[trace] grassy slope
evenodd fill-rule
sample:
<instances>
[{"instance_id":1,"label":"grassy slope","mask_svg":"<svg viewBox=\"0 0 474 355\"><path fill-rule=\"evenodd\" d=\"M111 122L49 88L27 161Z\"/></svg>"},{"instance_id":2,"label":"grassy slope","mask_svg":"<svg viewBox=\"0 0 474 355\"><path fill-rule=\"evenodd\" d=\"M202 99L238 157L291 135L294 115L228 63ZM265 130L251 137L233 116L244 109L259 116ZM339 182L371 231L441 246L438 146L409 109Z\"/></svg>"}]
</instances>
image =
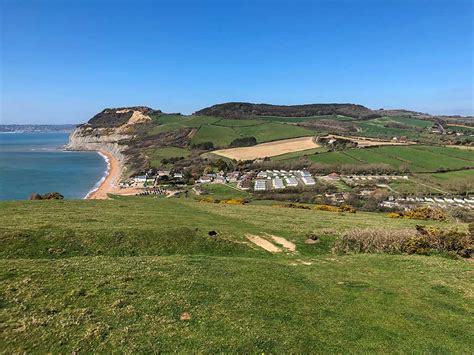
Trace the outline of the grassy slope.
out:
<instances>
[{"instance_id":1,"label":"grassy slope","mask_svg":"<svg viewBox=\"0 0 474 355\"><path fill-rule=\"evenodd\" d=\"M9 352L127 351L132 352L170 351L195 352L347 352L354 351L403 352L468 352L474 340L472 332L472 263L438 257L373 255L334 256L329 251L333 238L327 228L345 230L358 226L413 227L418 221L392 220L380 214L368 213L346 214L277 208L269 206L226 206L181 199L122 198L112 201L64 201L2 202L0 207L4 213L0 216L2 297L0 315L3 325L3 349ZM260 234L265 231L295 240L298 255L272 255L240 243L245 233ZM308 231L324 235L320 244L308 245L303 242ZM178 320L183 311L192 314L189 322ZM206 237L209 229L220 231L219 238Z\"/></svg>"},{"instance_id":2,"label":"grassy slope","mask_svg":"<svg viewBox=\"0 0 474 355\"><path fill-rule=\"evenodd\" d=\"M188 157L192 152L188 149L176 147L164 147L162 148L154 148L148 152L151 158L150 162L151 166L161 166L161 160L164 159L174 158L181 157Z\"/></svg>"},{"instance_id":3,"label":"grassy slope","mask_svg":"<svg viewBox=\"0 0 474 355\"><path fill-rule=\"evenodd\" d=\"M293 160L301 158L301 157L313 155L315 153L326 152L328 148L322 147L317 147L319 148L314 148L301 151L293 152L280 155L276 156L270 157L270 160L279 161L289 160Z\"/></svg>"},{"instance_id":4,"label":"grassy slope","mask_svg":"<svg viewBox=\"0 0 474 355\"><path fill-rule=\"evenodd\" d=\"M305 136L310 136L315 133L304 128L283 123L252 119L246 120L223 119L217 117L195 116L166 115L154 116L154 121L157 125L151 129L148 133L150 135L176 130L182 128L193 128L197 129L191 143L213 142L215 147L227 147L235 138L255 136L258 143L275 140Z\"/></svg>"},{"instance_id":5,"label":"grassy slope","mask_svg":"<svg viewBox=\"0 0 474 355\"><path fill-rule=\"evenodd\" d=\"M325 164L346 164L375 163L385 163L397 168L403 165L407 165L413 172L435 172L438 168L461 169L474 166L474 159L470 151L464 151L453 148L429 146L385 146L368 149L356 149L346 150L342 152L330 152L317 154L309 157L312 161Z\"/></svg>"},{"instance_id":6,"label":"grassy slope","mask_svg":"<svg viewBox=\"0 0 474 355\"><path fill-rule=\"evenodd\" d=\"M359 130L358 135L370 137L382 137L405 136L411 139L415 139L422 135L428 133L423 131L417 132L414 129L420 129L424 130L428 127L432 126L432 122L408 117L383 117L374 119L355 122ZM408 127L405 128L385 127L383 126L391 122L400 123Z\"/></svg>"},{"instance_id":7,"label":"grassy slope","mask_svg":"<svg viewBox=\"0 0 474 355\"><path fill-rule=\"evenodd\" d=\"M209 125L201 126L192 139L193 144L208 142L212 142L215 147L226 147L235 139L241 137L232 127L220 126Z\"/></svg>"}]
</instances>

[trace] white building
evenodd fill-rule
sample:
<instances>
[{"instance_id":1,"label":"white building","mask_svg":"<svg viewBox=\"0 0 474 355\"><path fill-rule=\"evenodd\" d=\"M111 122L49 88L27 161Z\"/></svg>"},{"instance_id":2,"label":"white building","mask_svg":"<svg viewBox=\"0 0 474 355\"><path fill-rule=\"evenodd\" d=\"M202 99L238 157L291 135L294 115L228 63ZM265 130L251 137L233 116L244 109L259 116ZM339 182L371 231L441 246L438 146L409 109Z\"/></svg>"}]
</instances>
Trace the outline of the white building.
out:
<instances>
[{"instance_id":1,"label":"white building","mask_svg":"<svg viewBox=\"0 0 474 355\"><path fill-rule=\"evenodd\" d=\"M133 178L136 183L145 183L147 179L146 175L142 175L140 176L136 176Z\"/></svg>"},{"instance_id":2,"label":"white building","mask_svg":"<svg viewBox=\"0 0 474 355\"><path fill-rule=\"evenodd\" d=\"M265 191L266 189L266 180L257 180L255 181L254 190L257 191Z\"/></svg>"},{"instance_id":3,"label":"white building","mask_svg":"<svg viewBox=\"0 0 474 355\"><path fill-rule=\"evenodd\" d=\"M285 187L283 183L283 180L280 178L276 178L272 180L272 184L274 189L284 189Z\"/></svg>"},{"instance_id":4,"label":"white building","mask_svg":"<svg viewBox=\"0 0 474 355\"><path fill-rule=\"evenodd\" d=\"M302 178L303 183L307 186L310 186L315 185L315 181L310 175L309 177L305 176L303 177Z\"/></svg>"},{"instance_id":5,"label":"white building","mask_svg":"<svg viewBox=\"0 0 474 355\"><path fill-rule=\"evenodd\" d=\"M289 187L294 187L298 186L298 180L297 182L296 178L292 177L287 177L285 178L286 184Z\"/></svg>"}]
</instances>

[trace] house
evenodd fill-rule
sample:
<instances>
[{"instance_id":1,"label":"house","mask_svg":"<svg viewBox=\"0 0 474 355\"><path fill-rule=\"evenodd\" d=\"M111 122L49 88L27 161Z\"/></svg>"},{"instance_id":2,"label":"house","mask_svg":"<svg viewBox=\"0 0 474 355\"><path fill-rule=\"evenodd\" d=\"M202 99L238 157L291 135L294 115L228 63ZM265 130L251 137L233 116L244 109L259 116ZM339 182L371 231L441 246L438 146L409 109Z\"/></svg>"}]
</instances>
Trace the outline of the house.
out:
<instances>
[{"instance_id":1,"label":"house","mask_svg":"<svg viewBox=\"0 0 474 355\"><path fill-rule=\"evenodd\" d=\"M215 183L219 183L223 184L227 183L227 181L225 177L221 175L218 175L214 180L213 182Z\"/></svg>"},{"instance_id":2,"label":"house","mask_svg":"<svg viewBox=\"0 0 474 355\"><path fill-rule=\"evenodd\" d=\"M200 183L208 183L212 182L212 179L210 177L206 176L201 176L198 181Z\"/></svg>"},{"instance_id":3,"label":"house","mask_svg":"<svg viewBox=\"0 0 474 355\"><path fill-rule=\"evenodd\" d=\"M170 171L168 170L159 170L158 169L157 174L159 177L168 176L170 175Z\"/></svg>"},{"instance_id":4,"label":"house","mask_svg":"<svg viewBox=\"0 0 474 355\"><path fill-rule=\"evenodd\" d=\"M227 181L232 182L237 182L239 175L239 173L237 172L231 172L233 173L228 173L227 176Z\"/></svg>"},{"instance_id":5,"label":"house","mask_svg":"<svg viewBox=\"0 0 474 355\"><path fill-rule=\"evenodd\" d=\"M173 178L177 179L181 179L183 178L183 174L181 173L174 173Z\"/></svg>"},{"instance_id":6,"label":"house","mask_svg":"<svg viewBox=\"0 0 474 355\"><path fill-rule=\"evenodd\" d=\"M136 176L132 179L137 183L145 183L147 179L147 176L145 175L139 175L141 176Z\"/></svg>"}]
</instances>

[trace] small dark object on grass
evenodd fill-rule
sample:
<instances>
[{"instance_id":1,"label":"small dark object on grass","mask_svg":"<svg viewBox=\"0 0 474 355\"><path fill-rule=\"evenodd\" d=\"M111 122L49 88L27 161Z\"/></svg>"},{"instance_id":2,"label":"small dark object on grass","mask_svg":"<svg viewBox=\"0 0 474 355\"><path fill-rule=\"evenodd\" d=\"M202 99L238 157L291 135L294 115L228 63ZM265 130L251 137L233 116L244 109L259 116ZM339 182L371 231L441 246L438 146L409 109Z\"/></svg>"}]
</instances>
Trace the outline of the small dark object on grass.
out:
<instances>
[{"instance_id":1,"label":"small dark object on grass","mask_svg":"<svg viewBox=\"0 0 474 355\"><path fill-rule=\"evenodd\" d=\"M214 237L218 235L218 233L216 231L212 230L213 231L209 231L208 234L209 236Z\"/></svg>"},{"instance_id":2,"label":"small dark object on grass","mask_svg":"<svg viewBox=\"0 0 474 355\"><path fill-rule=\"evenodd\" d=\"M316 244L320 242L319 237L317 235L313 234L309 234L307 239L305 240L305 244Z\"/></svg>"}]
</instances>

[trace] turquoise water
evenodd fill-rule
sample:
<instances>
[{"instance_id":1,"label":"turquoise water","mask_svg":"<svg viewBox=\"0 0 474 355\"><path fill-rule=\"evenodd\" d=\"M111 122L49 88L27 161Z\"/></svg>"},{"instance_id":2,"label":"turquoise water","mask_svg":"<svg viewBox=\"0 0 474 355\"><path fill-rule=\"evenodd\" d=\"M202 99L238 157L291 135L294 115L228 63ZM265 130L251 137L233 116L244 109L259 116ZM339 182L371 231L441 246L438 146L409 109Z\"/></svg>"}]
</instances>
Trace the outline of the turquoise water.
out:
<instances>
[{"instance_id":1,"label":"turquoise water","mask_svg":"<svg viewBox=\"0 0 474 355\"><path fill-rule=\"evenodd\" d=\"M42 193L57 191L69 199L80 199L85 197L96 185L104 175L107 169L107 164L101 156L94 152L63 152L59 148L68 142L69 133L0 133L0 200L11 200L28 199L33 192Z\"/></svg>"}]
</instances>

